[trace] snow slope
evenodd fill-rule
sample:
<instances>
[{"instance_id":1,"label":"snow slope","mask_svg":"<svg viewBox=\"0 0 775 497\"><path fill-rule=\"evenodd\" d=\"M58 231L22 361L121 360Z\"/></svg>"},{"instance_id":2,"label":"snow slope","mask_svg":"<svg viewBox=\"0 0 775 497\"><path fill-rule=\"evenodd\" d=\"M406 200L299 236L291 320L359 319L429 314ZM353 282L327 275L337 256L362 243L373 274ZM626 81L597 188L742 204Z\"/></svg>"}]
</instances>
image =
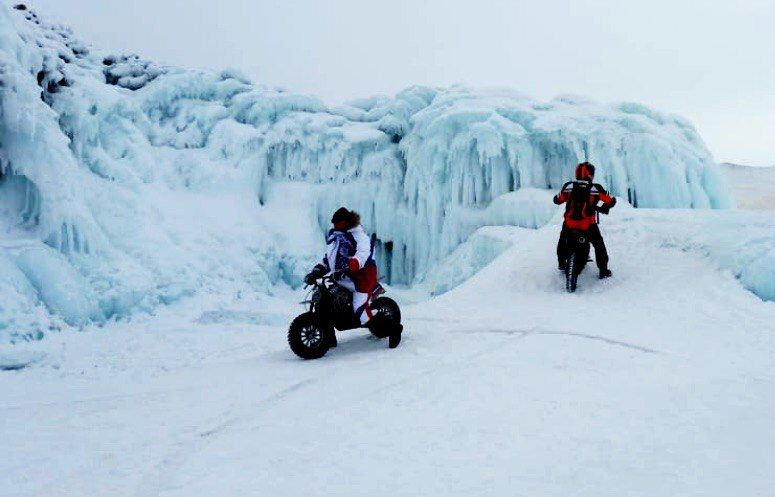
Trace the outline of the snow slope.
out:
<instances>
[{"instance_id":1,"label":"snow slope","mask_svg":"<svg viewBox=\"0 0 775 497\"><path fill-rule=\"evenodd\" d=\"M756 167L725 163L721 167L733 191L737 206L742 209L755 210L775 210L775 195L771 186L775 183L775 167Z\"/></svg>"},{"instance_id":2,"label":"snow slope","mask_svg":"<svg viewBox=\"0 0 775 497\"><path fill-rule=\"evenodd\" d=\"M694 128L684 119L630 103L603 104L568 95L543 103L509 90L410 87L393 97L374 97L331 108L315 98L250 83L236 71L210 72L163 67L134 55L109 54L78 41L67 28L48 23L27 9L1 8L0 13L0 225L0 291L6 304L0 310L0 341L38 338L49 330L120 318L231 284L253 286L271 294L277 285L295 285L317 252L317 242L332 210L344 203L360 211L367 228L380 234L379 257L391 284L419 283L436 272L438 261L452 253L480 227L502 223L534 227L547 216L542 197L521 190L557 188L571 175L573 164L585 158L599 164L598 179L615 194L639 207L722 208L733 204L720 172ZM305 215L277 222L300 204ZM272 193L289 182L297 184L285 196Z\"/></svg>"},{"instance_id":3,"label":"snow slope","mask_svg":"<svg viewBox=\"0 0 775 497\"><path fill-rule=\"evenodd\" d=\"M727 271L740 281L743 286L765 300L775 301L775 218L768 212L746 212L734 210L708 210L704 211L680 210L636 209L625 204L616 206L609 217L603 217L603 226L613 222L610 230L636 233L648 247L672 247L697 256L712 271ZM442 260L441 268L417 287L427 290L431 294L440 294L468 279L514 243L504 233L505 226L488 226L478 230L449 256ZM549 223L559 227L562 222L561 209L555 209ZM651 259L642 261L647 268L650 264ZM541 192L547 199L550 192Z\"/></svg>"},{"instance_id":4,"label":"snow slope","mask_svg":"<svg viewBox=\"0 0 775 497\"><path fill-rule=\"evenodd\" d=\"M404 342L395 350L359 331L340 333L340 346L318 362L296 360L285 344L285 325L299 307L300 290L269 297L259 292L198 294L148 315L81 333L65 332L16 348L35 362L23 370L0 373L0 436L7 457L0 458L0 496L99 496L322 495L351 496L522 495L539 496L770 495L775 465L769 454L775 441L770 415L775 407L775 303L763 301L742 288L732 275L698 254L697 246L678 244L688 212L629 209L607 218L603 228L611 255L615 278L599 282L592 270L584 271L577 294L567 295L553 263L557 226L535 230L511 227L489 228L485 234L510 244L491 264L456 288L430 301L408 305L403 295L406 330Z\"/></svg>"}]
</instances>

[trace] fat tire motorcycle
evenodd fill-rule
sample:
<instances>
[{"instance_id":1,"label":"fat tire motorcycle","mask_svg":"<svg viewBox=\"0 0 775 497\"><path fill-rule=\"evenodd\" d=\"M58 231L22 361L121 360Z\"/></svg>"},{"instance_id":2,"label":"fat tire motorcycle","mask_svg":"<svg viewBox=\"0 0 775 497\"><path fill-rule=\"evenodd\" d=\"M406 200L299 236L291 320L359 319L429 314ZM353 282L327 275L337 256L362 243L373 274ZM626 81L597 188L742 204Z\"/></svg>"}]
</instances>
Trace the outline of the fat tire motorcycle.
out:
<instances>
[{"instance_id":1,"label":"fat tire motorcycle","mask_svg":"<svg viewBox=\"0 0 775 497\"><path fill-rule=\"evenodd\" d=\"M343 273L334 273L319 278L313 283L308 299L300 303L308 306L309 310L296 317L289 327L287 338L290 349L300 358L309 360L323 357L336 342L335 332L365 327L377 338L391 337L389 343L392 349L397 345L392 339L397 333L399 337L403 329L401 322L401 312L397 303L389 297L381 296L386 292L379 282L369 296L369 303L373 316L367 325L363 326L353 312L351 292L336 283Z\"/></svg>"}]
</instances>

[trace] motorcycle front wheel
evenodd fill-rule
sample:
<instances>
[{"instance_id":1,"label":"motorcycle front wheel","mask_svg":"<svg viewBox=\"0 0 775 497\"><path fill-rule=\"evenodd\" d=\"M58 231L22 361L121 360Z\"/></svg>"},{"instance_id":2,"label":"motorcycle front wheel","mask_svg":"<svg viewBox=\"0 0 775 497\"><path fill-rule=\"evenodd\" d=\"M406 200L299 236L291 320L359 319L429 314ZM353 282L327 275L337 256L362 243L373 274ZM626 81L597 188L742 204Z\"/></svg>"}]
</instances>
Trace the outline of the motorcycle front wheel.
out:
<instances>
[{"instance_id":1,"label":"motorcycle front wheel","mask_svg":"<svg viewBox=\"0 0 775 497\"><path fill-rule=\"evenodd\" d=\"M330 335L333 331L323 326L312 312L307 312L296 317L290 325L287 338L291 350L299 357L306 360L317 359L323 357L329 349L331 344Z\"/></svg>"}]
</instances>

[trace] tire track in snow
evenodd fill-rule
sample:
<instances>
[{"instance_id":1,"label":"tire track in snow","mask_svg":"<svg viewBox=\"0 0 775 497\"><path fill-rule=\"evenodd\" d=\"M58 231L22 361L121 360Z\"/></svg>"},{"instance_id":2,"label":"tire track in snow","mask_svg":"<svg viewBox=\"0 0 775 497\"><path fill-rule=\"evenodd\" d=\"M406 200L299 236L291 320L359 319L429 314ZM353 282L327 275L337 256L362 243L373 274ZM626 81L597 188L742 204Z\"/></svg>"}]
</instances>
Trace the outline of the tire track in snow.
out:
<instances>
[{"instance_id":1,"label":"tire track in snow","mask_svg":"<svg viewBox=\"0 0 775 497\"><path fill-rule=\"evenodd\" d=\"M250 409L264 407L266 404L281 400L289 394L300 389L309 384L313 383L316 380L309 378L295 383L263 399L256 404L249 406ZM233 415L216 426L207 430L198 433L199 438L207 438L221 433L230 427L239 423L239 421L245 418L252 418L255 416L243 415Z\"/></svg>"},{"instance_id":2,"label":"tire track in snow","mask_svg":"<svg viewBox=\"0 0 775 497\"><path fill-rule=\"evenodd\" d=\"M221 421L210 428L205 430L197 429L187 432L171 444L172 448L162 458L142 479L134 493L134 497L158 497L164 490L172 488L169 484L174 478L179 470L190 457L204 449L208 444L229 428L254 418L260 414L267 405L282 400L288 395L314 382L315 378L310 378L292 384L254 403L241 406L238 413L234 414L235 408L231 407L220 417Z\"/></svg>"},{"instance_id":3,"label":"tire track in snow","mask_svg":"<svg viewBox=\"0 0 775 497\"><path fill-rule=\"evenodd\" d=\"M625 348L651 354L663 354L663 352L640 345L628 342L613 339L603 336L579 332L563 331L539 330L524 330L502 329L485 329L477 330L454 330L453 333L468 334L482 334L484 333L513 335L518 334L522 336L537 335L550 335L567 336L598 341Z\"/></svg>"},{"instance_id":4,"label":"tire track in snow","mask_svg":"<svg viewBox=\"0 0 775 497\"><path fill-rule=\"evenodd\" d=\"M515 338L510 338L506 339L494 346L487 347L474 353L463 356L457 356L452 360L444 361L432 367L415 372L400 380L383 385L367 394L363 398L371 397L383 392L405 384L409 382L416 381L418 377L424 377L430 374L448 369L453 369L457 370L468 367L472 367L476 364L472 360L491 353L495 350L502 350L500 344L505 342L514 343L526 337L529 333L512 330L513 332L509 335L520 335Z\"/></svg>"}]
</instances>

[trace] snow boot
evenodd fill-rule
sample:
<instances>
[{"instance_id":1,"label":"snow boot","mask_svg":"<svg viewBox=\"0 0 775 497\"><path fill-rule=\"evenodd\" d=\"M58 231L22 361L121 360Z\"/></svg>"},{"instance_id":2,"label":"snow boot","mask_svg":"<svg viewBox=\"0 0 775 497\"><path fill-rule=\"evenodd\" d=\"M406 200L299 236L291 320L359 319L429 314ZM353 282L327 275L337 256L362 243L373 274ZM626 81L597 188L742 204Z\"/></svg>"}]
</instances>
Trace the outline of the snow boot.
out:
<instances>
[{"instance_id":1,"label":"snow boot","mask_svg":"<svg viewBox=\"0 0 775 497\"><path fill-rule=\"evenodd\" d=\"M390 349L394 349L399 345L401 341L401 337L403 329L403 325L398 324L394 330L391 333L388 338L388 345Z\"/></svg>"},{"instance_id":2,"label":"snow boot","mask_svg":"<svg viewBox=\"0 0 775 497\"><path fill-rule=\"evenodd\" d=\"M603 279L608 278L612 276L612 274L611 270L607 269L600 269L599 279Z\"/></svg>"},{"instance_id":3,"label":"snow boot","mask_svg":"<svg viewBox=\"0 0 775 497\"><path fill-rule=\"evenodd\" d=\"M330 348L336 348L338 344L335 332L334 330L331 330L329 338L329 344Z\"/></svg>"}]
</instances>

